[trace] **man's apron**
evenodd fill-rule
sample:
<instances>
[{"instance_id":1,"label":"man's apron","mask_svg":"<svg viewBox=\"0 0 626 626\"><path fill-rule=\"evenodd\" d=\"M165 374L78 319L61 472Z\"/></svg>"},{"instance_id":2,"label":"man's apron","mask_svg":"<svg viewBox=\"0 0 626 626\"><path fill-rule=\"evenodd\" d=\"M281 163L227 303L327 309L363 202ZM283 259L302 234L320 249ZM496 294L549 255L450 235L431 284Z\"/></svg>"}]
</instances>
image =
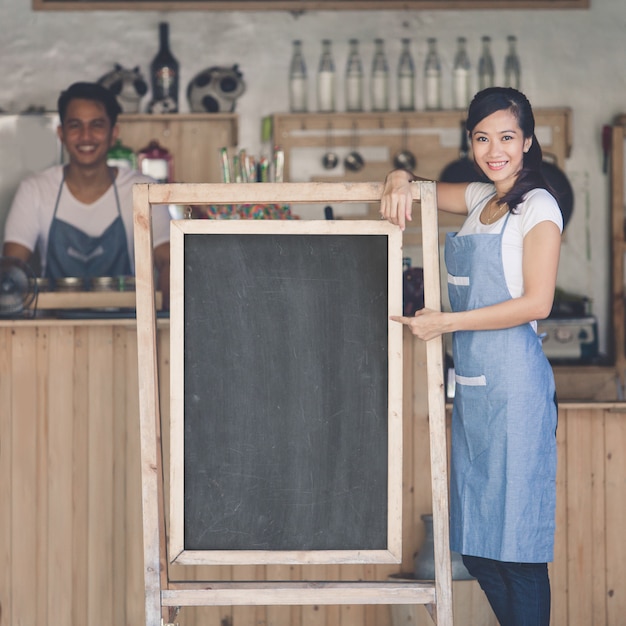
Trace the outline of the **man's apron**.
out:
<instances>
[{"instance_id":1,"label":"man's apron","mask_svg":"<svg viewBox=\"0 0 626 626\"><path fill-rule=\"evenodd\" d=\"M64 176L57 195L51 226L48 237L45 276L52 279L67 277L79 277L88 278L106 276L120 276L132 274L126 234L122 218L117 188L114 179L112 183L117 207L117 216L108 228L99 236L93 237L67 222L56 217L64 184Z\"/></svg>"},{"instance_id":2,"label":"man's apron","mask_svg":"<svg viewBox=\"0 0 626 626\"><path fill-rule=\"evenodd\" d=\"M553 373L534 328L528 323L514 328L485 331L456 331L453 338L453 354L456 380L452 424L451 486L451 549L464 554L512 562L550 562L553 557L555 519L556 441L555 432L557 419ZM445 251L450 302L453 311L471 310L512 299L505 279L502 257L502 236L512 214L508 213L500 234L447 235Z\"/></svg>"}]
</instances>

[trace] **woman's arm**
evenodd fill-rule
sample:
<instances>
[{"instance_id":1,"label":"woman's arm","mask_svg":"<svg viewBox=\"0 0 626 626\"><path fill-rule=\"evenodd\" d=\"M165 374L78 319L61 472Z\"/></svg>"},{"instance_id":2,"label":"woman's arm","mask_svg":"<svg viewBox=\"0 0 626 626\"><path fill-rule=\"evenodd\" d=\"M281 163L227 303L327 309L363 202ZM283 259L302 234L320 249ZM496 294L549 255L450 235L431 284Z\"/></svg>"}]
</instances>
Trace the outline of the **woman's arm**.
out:
<instances>
[{"instance_id":1,"label":"woman's arm","mask_svg":"<svg viewBox=\"0 0 626 626\"><path fill-rule=\"evenodd\" d=\"M412 221L412 200L411 181L426 180L418 177L405 170L394 170L387 175L384 185L380 211L381 217L399 226L404 230L407 221ZM437 205L439 210L464 215L468 214L465 199L465 193L468 183L437 183Z\"/></svg>"},{"instance_id":2,"label":"woman's arm","mask_svg":"<svg viewBox=\"0 0 626 626\"><path fill-rule=\"evenodd\" d=\"M524 295L493 305L472 310L459 312L440 312L424 309L417 312L415 317L406 317L394 316L390 318L409 326L413 334L426 341L449 332L460 331L493 330L512 327L547 317L552 309L559 260L561 236L558 226L550 221L542 221L532 228L523 239L523 262Z\"/></svg>"}]
</instances>

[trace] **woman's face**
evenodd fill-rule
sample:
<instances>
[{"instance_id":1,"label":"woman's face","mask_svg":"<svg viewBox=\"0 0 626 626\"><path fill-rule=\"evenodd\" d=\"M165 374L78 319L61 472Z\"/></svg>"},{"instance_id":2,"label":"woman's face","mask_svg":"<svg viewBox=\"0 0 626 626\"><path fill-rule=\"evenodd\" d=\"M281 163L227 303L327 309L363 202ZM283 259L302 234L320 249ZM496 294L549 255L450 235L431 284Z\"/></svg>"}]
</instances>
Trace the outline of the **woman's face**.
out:
<instances>
[{"instance_id":1,"label":"woman's face","mask_svg":"<svg viewBox=\"0 0 626 626\"><path fill-rule=\"evenodd\" d=\"M473 155L476 163L481 170L495 185L500 195L511 189L515 182L517 175L522 168L524 154L531 146L532 138L525 138L515 115L509 109L497 111L483 119L476 125L471 134L471 142Z\"/></svg>"}]
</instances>

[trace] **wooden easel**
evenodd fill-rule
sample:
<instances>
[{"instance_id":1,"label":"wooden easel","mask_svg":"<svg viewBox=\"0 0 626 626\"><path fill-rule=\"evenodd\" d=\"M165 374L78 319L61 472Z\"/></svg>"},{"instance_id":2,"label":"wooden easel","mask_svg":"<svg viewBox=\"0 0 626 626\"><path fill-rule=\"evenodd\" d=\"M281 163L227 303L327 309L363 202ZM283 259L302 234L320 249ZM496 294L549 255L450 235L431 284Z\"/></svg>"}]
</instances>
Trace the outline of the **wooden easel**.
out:
<instances>
[{"instance_id":1,"label":"wooden easel","mask_svg":"<svg viewBox=\"0 0 626 626\"><path fill-rule=\"evenodd\" d=\"M136 184L134 191L134 215L136 270L136 290L143 517L146 626L159 626L168 619L170 609L183 606L348 604L424 604L438 626L452 626L452 591L449 543L448 482L442 340L438 338L427 343L427 370L435 557L435 584L408 581L398 582L202 582L173 582L169 580L165 530L165 511L160 430L159 381L157 368L155 292L151 227L151 206L157 204L320 203L375 202L380 200L383 185L371 183L263 183L259 184ZM435 182L424 181L413 185L413 197L421 206L425 306L439 311L441 303L439 263L439 245Z\"/></svg>"}]
</instances>

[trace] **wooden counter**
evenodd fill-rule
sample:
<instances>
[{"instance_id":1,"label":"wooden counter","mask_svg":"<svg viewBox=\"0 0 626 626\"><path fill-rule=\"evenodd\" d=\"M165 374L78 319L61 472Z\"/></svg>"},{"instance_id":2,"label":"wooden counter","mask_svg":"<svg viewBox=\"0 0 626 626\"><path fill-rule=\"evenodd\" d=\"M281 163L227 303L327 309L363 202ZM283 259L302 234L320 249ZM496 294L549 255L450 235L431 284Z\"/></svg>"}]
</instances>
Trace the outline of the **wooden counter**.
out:
<instances>
[{"instance_id":1,"label":"wooden counter","mask_svg":"<svg viewBox=\"0 0 626 626\"><path fill-rule=\"evenodd\" d=\"M0 626L94 626L143 623L143 600L136 339L135 320L42 320L0 322L0 558ZM621 625L626 611L626 472L626 403L561 403L558 432L559 459L556 558L551 567L553 591L553 626ZM426 350L407 331L404 336L405 358L405 399L404 534L403 563L399 566L254 566L200 567L195 573L196 578L270 579L386 579L389 575L412 571L414 556L423 539L422 513L431 512L424 364ZM181 626L213 624L292 626L391 625L393 615L387 606L184 608L175 621ZM456 603L462 605L462 624L496 625L475 582L455 582ZM164 420L168 417L169 323L159 321L158 342ZM416 606L415 623L429 623L424 608ZM191 579L192 575L179 569L174 572Z\"/></svg>"}]
</instances>

